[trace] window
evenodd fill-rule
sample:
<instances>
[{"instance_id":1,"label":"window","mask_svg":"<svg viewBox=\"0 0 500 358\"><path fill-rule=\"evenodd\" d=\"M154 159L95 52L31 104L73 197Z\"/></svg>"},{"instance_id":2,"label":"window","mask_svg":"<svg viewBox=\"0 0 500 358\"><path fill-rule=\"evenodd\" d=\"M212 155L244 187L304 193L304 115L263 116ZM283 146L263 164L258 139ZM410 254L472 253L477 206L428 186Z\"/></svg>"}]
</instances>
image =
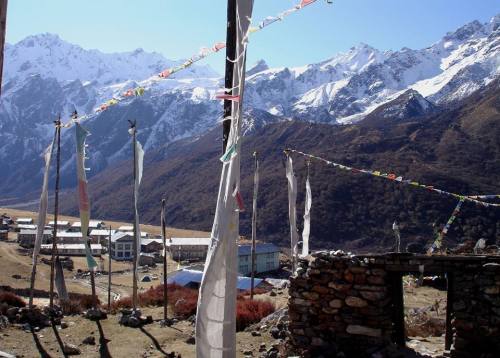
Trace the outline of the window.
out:
<instances>
[{"instance_id":1,"label":"window","mask_svg":"<svg viewBox=\"0 0 500 358\"><path fill-rule=\"evenodd\" d=\"M117 256L119 257L123 257L123 252L119 251Z\"/></svg>"},{"instance_id":2,"label":"window","mask_svg":"<svg viewBox=\"0 0 500 358\"><path fill-rule=\"evenodd\" d=\"M131 256L131 252L129 251L125 251L124 253L124 257L130 257Z\"/></svg>"},{"instance_id":3,"label":"window","mask_svg":"<svg viewBox=\"0 0 500 358\"><path fill-rule=\"evenodd\" d=\"M116 249L118 250L122 250L123 249L123 245L121 243L117 243L116 245Z\"/></svg>"}]
</instances>

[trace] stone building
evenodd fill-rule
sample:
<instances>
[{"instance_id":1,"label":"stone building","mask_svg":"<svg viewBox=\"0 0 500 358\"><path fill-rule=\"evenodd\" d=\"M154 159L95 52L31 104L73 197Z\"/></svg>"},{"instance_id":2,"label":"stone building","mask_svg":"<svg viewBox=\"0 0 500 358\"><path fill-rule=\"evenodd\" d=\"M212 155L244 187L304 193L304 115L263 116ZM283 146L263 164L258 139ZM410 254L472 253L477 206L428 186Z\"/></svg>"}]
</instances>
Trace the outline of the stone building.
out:
<instances>
[{"instance_id":1,"label":"stone building","mask_svg":"<svg viewBox=\"0 0 500 358\"><path fill-rule=\"evenodd\" d=\"M329 351L334 358L339 351L347 357L372 357L376 354L381 357L390 356L389 351L392 346L405 346L405 331L402 274L418 273L423 266L427 274L446 274L448 279L445 344L446 355L453 358L466 357L500 357L500 256L427 256L407 254L395 254L360 256L347 255L342 252L318 252L305 259L300 259L295 275L290 278L289 319L290 343L298 355L311 358L322 352Z\"/></svg>"}]
</instances>

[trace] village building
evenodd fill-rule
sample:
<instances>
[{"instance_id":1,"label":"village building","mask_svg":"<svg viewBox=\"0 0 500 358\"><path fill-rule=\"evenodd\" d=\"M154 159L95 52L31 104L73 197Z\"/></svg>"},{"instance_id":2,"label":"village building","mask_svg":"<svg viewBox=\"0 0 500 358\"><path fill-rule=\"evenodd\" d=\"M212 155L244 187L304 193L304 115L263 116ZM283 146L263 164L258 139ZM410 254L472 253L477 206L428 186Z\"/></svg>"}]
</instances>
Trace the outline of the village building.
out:
<instances>
[{"instance_id":1,"label":"village building","mask_svg":"<svg viewBox=\"0 0 500 358\"><path fill-rule=\"evenodd\" d=\"M141 252L150 253L159 252L163 250L163 243L162 239L141 239Z\"/></svg>"},{"instance_id":2,"label":"village building","mask_svg":"<svg viewBox=\"0 0 500 358\"><path fill-rule=\"evenodd\" d=\"M190 267L176 271L170 274L168 274L167 281L168 284L175 284L189 288L198 289L202 281L203 271L197 270ZM240 291L245 291L251 289L251 278L248 277L238 276L237 281L237 289ZM254 281L254 287L266 287L270 285L265 285L265 281L263 279L255 278Z\"/></svg>"},{"instance_id":3,"label":"village building","mask_svg":"<svg viewBox=\"0 0 500 358\"><path fill-rule=\"evenodd\" d=\"M58 254L61 256L85 256L86 254L85 245L82 243L78 244L58 244L57 247ZM92 255L100 257L102 254L102 246L99 244L92 244L91 249ZM52 250L52 244L42 244L40 253L45 254L51 254Z\"/></svg>"},{"instance_id":4,"label":"village building","mask_svg":"<svg viewBox=\"0 0 500 358\"><path fill-rule=\"evenodd\" d=\"M145 239L149 237L149 233L141 231L140 233L141 239ZM125 231L124 233L130 234L130 235L134 236L134 234L133 230L131 231ZM118 231L120 231L119 229Z\"/></svg>"},{"instance_id":5,"label":"village building","mask_svg":"<svg viewBox=\"0 0 500 358\"><path fill-rule=\"evenodd\" d=\"M132 232L134 229L135 228L131 225L122 225L124 226L120 226L117 230L117 231L124 232Z\"/></svg>"},{"instance_id":6,"label":"village building","mask_svg":"<svg viewBox=\"0 0 500 358\"><path fill-rule=\"evenodd\" d=\"M69 221L63 220L58 220L57 223L57 229L61 231L65 231L69 229L70 227L71 226ZM55 221L49 221L48 226L51 228L53 228L55 223Z\"/></svg>"},{"instance_id":7,"label":"village building","mask_svg":"<svg viewBox=\"0 0 500 358\"><path fill-rule=\"evenodd\" d=\"M173 237L169 240L167 240L167 249L170 253L171 258L178 261L187 260L202 260L206 258L208 247L210 243L211 239L209 238L179 238Z\"/></svg>"},{"instance_id":8,"label":"village building","mask_svg":"<svg viewBox=\"0 0 500 358\"><path fill-rule=\"evenodd\" d=\"M16 224L25 224L30 225L28 224L33 224L34 222L32 218L17 218L16 220Z\"/></svg>"},{"instance_id":9,"label":"village building","mask_svg":"<svg viewBox=\"0 0 500 358\"><path fill-rule=\"evenodd\" d=\"M31 248L35 245L34 244L36 238L37 230L30 230L22 229L19 233L17 237L17 240L20 246L27 248ZM51 241L52 235L52 231L47 229L43 231L42 245L43 244L47 244Z\"/></svg>"},{"instance_id":10,"label":"village building","mask_svg":"<svg viewBox=\"0 0 500 358\"><path fill-rule=\"evenodd\" d=\"M102 229L104 226L104 222L102 221L94 220L90 220L89 223L89 230ZM72 223L71 226L68 231L75 232L81 232L81 222L79 221L77 221Z\"/></svg>"},{"instance_id":11,"label":"village building","mask_svg":"<svg viewBox=\"0 0 500 358\"><path fill-rule=\"evenodd\" d=\"M155 264L155 255L152 253L147 253L141 252L139 256L139 265L142 266L154 266Z\"/></svg>"},{"instance_id":12,"label":"village building","mask_svg":"<svg viewBox=\"0 0 500 358\"><path fill-rule=\"evenodd\" d=\"M132 260L133 256L134 235L130 233L120 232L116 232L111 238L111 250L110 254L113 259L118 260Z\"/></svg>"},{"instance_id":13,"label":"village building","mask_svg":"<svg viewBox=\"0 0 500 358\"><path fill-rule=\"evenodd\" d=\"M9 232L8 230L0 229L0 240L4 241L8 240L8 232Z\"/></svg>"},{"instance_id":14,"label":"village building","mask_svg":"<svg viewBox=\"0 0 500 358\"><path fill-rule=\"evenodd\" d=\"M22 230L35 230L37 229L37 225L31 224L17 224L17 225L15 229L16 232L20 232Z\"/></svg>"},{"instance_id":15,"label":"village building","mask_svg":"<svg viewBox=\"0 0 500 358\"><path fill-rule=\"evenodd\" d=\"M255 258L255 273L260 273L274 271L279 269L279 256L280 250L276 245L269 243L256 243ZM251 274L252 265L251 256L251 245L238 245L238 270L240 274L247 275Z\"/></svg>"},{"instance_id":16,"label":"village building","mask_svg":"<svg viewBox=\"0 0 500 358\"><path fill-rule=\"evenodd\" d=\"M64 244L78 244L83 243L83 237L81 233L79 232L74 232L62 231L64 232L59 231L56 236L57 236L57 243Z\"/></svg>"},{"instance_id":17,"label":"village building","mask_svg":"<svg viewBox=\"0 0 500 358\"><path fill-rule=\"evenodd\" d=\"M117 230L101 229L94 229L90 231L90 235L91 241L94 244L99 244L99 243L104 246L107 247L109 237L115 234Z\"/></svg>"}]
</instances>

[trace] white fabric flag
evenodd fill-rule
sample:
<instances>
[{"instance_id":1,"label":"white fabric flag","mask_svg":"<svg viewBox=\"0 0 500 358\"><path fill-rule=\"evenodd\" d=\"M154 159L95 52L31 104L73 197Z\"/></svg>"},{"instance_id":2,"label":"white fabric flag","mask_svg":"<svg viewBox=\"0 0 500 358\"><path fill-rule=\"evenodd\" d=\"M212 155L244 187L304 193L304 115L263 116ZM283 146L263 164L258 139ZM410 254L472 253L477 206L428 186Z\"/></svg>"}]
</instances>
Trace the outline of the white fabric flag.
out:
<instances>
[{"instance_id":1,"label":"white fabric flag","mask_svg":"<svg viewBox=\"0 0 500 358\"><path fill-rule=\"evenodd\" d=\"M305 202L304 221L304 225L302 235L302 257L309 255L309 247L310 225L310 218L311 220L310 212L312 204L312 199L309 175L306 180L306 193Z\"/></svg>"},{"instance_id":2,"label":"white fabric flag","mask_svg":"<svg viewBox=\"0 0 500 358\"><path fill-rule=\"evenodd\" d=\"M139 218L137 206L137 202L139 193L139 189L142 178L143 170L143 165L144 151L140 142L136 139L136 145L135 149L136 153L135 160L136 158L136 166L135 164L136 172L136 179L134 183L134 202L135 216L136 238L135 236L137 252L134 259L136 260L136 269L139 265L139 263L141 248L141 235L139 222ZM138 275L135 276L138 277Z\"/></svg>"},{"instance_id":3,"label":"white fabric flag","mask_svg":"<svg viewBox=\"0 0 500 358\"><path fill-rule=\"evenodd\" d=\"M208 252L199 293L196 321L196 353L198 358L232 358L236 356L236 333L237 263L237 242L239 231L239 212L235 193L239 193L241 136L241 108L243 96L246 53L247 37L253 5L253 1L245 0L236 0L237 27L236 60L234 67L232 86L232 95L239 96L240 101L232 101L231 119L231 128L227 144L227 154L224 158L216 210L211 236L211 242Z\"/></svg>"},{"instance_id":4,"label":"white fabric flag","mask_svg":"<svg viewBox=\"0 0 500 358\"><path fill-rule=\"evenodd\" d=\"M290 155L288 155L286 165L286 176L288 180L288 188L289 210L289 219L290 227L291 243L292 269L294 272L298 251L298 234L296 224L296 210L297 188L297 180L294 173L293 168L293 161Z\"/></svg>"},{"instance_id":5,"label":"white fabric flag","mask_svg":"<svg viewBox=\"0 0 500 358\"><path fill-rule=\"evenodd\" d=\"M33 267L35 267L37 258L38 257L43 239L43 235L45 227L46 218L48 203L48 183L50 166L52 155L53 146L55 141L55 135L52 143L46 148L44 156L45 162L45 168L43 180L42 189L40 200L37 225L37 231L34 245L33 256Z\"/></svg>"}]
</instances>

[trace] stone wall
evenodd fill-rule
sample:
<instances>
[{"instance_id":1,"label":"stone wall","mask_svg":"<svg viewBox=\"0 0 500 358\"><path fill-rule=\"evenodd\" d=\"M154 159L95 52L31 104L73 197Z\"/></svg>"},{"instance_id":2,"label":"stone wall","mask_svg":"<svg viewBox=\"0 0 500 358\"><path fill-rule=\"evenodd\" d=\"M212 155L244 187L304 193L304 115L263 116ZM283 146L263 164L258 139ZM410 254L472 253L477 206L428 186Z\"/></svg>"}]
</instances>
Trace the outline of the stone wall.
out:
<instances>
[{"instance_id":1,"label":"stone wall","mask_svg":"<svg viewBox=\"0 0 500 358\"><path fill-rule=\"evenodd\" d=\"M379 268L370 268L366 262L355 257L346 255L341 252L331 253L315 253L311 259L299 261L295 276L291 279L290 288L289 309L290 323L289 328L292 346L305 356L314 356L326 349L330 352L341 351L350 356L359 356L368 352L373 352L389 344L393 331L391 301L388 295L389 285L387 272Z\"/></svg>"},{"instance_id":2,"label":"stone wall","mask_svg":"<svg viewBox=\"0 0 500 358\"><path fill-rule=\"evenodd\" d=\"M454 301L452 305L453 310L452 314L453 342L451 349L451 357L500 357L500 263L487 263L477 267L473 265L465 266L454 273Z\"/></svg>"},{"instance_id":3,"label":"stone wall","mask_svg":"<svg viewBox=\"0 0 500 358\"><path fill-rule=\"evenodd\" d=\"M316 252L306 259L300 259L295 275L290 279L289 302L289 322L290 344L293 351L305 357L335 357L340 351L345 357L393 356L395 343L404 344L404 332L401 275L411 272L416 273L423 267L428 274L447 274L449 279L448 306L449 311L447 344L452 347L448 355L454 358L469 357L500 357L500 257L472 257L448 256L435 257L398 254L376 255L359 257L339 252Z\"/></svg>"}]
</instances>

